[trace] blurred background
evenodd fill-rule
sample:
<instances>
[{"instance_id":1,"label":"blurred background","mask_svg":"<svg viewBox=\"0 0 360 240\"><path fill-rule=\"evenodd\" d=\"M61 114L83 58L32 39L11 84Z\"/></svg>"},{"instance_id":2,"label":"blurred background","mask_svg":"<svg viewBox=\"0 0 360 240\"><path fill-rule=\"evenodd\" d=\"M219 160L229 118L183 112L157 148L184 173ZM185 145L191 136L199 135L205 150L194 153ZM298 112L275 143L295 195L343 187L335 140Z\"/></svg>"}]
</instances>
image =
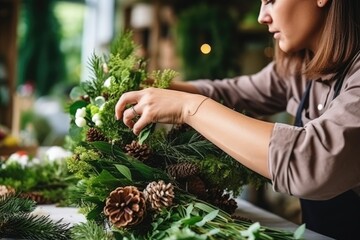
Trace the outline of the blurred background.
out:
<instances>
[{"instance_id":1,"label":"blurred background","mask_svg":"<svg viewBox=\"0 0 360 240\"><path fill-rule=\"evenodd\" d=\"M255 73L272 60L273 56L272 38L267 31L267 27L257 24L257 16L261 1L235 0L222 1L218 0L87 0L0 0L0 154L12 151L18 147L34 149L38 146L46 146L63 145L68 131L70 119L65 110L70 89L80 82L91 78L88 66L88 59L93 53L106 55L110 43L117 34L125 30L132 30L135 42L140 46L137 53L147 59L149 71L170 68L180 73L179 78L184 81L203 78L210 79L219 79L238 75ZM274 193L270 186L260 189L247 188L241 197L296 223L300 222L298 201L290 197ZM291 121L285 113L280 113L265 120L285 122Z\"/></svg>"}]
</instances>

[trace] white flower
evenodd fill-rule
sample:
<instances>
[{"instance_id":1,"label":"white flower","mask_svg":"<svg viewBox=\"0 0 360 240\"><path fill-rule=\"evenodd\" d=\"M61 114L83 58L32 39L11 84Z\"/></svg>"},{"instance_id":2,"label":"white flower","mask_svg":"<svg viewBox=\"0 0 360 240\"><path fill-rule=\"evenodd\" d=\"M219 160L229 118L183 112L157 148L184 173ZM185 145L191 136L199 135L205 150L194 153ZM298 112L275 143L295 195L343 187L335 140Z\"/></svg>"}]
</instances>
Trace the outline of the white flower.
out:
<instances>
[{"instance_id":1,"label":"white flower","mask_svg":"<svg viewBox=\"0 0 360 240\"><path fill-rule=\"evenodd\" d=\"M103 123L100 119L95 121L95 125L100 127L100 125L101 127Z\"/></svg>"},{"instance_id":2,"label":"white flower","mask_svg":"<svg viewBox=\"0 0 360 240\"><path fill-rule=\"evenodd\" d=\"M108 67L106 63L104 63L102 64L103 70L105 73L108 73L109 71Z\"/></svg>"},{"instance_id":3,"label":"white flower","mask_svg":"<svg viewBox=\"0 0 360 240\"><path fill-rule=\"evenodd\" d=\"M77 117L75 120L75 124L79 127L83 127L86 126L86 122L85 118L81 117Z\"/></svg>"},{"instance_id":4,"label":"white flower","mask_svg":"<svg viewBox=\"0 0 360 240\"><path fill-rule=\"evenodd\" d=\"M105 102L104 104L100 106L99 110L101 111L99 112L102 112L106 104Z\"/></svg>"},{"instance_id":5,"label":"white flower","mask_svg":"<svg viewBox=\"0 0 360 240\"><path fill-rule=\"evenodd\" d=\"M59 146L52 146L54 147L50 147L46 152L45 155L50 162L61 161L72 155L72 153Z\"/></svg>"},{"instance_id":6,"label":"white flower","mask_svg":"<svg viewBox=\"0 0 360 240\"><path fill-rule=\"evenodd\" d=\"M101 117L99 113L97 113L93 115L92 120L94 122L95 122L101 119Z\"/></svg>"},{"instance_id":7,"label":"white flower","mask_svg":"<svg viewBox=\"0 0 360 240\"><path fill-rule=\"evenodd\" d=\"M87 108L83 107L78 109L77 108L75 116L77 118L81 118L79 117L84 118L86 115L86 109Z\"/></svg>"},{"instance_id":8,"label":"white flower","mask_svg":"<svg viewBox=\"0 0 360 240\"><path fill-rule=\"evenodd\" d=\"M107 88L111 88L111 85L114 84L115 80L115 77L111 76L110 77L106 79L103 86Z\"/></svg>"},{"instance_id":9,"label":"white flower","mask_svg":"<svg viewBox=\"0 0 360 240\"><path fill-rule=\"evenodd\" d=\"M95 102L96 106L100 107L105 104L106 100L103 96L98 96L95 98Z\"/></svg>"},{"instance_id":10,"label":"white flower","mask_svg":"<svg viewBox=\"0 0 360 240\"><path fill-rule=\"evenodd\" d=\"M8 165L15 162L21 165L22 168L24 168L28 165L29 161L29 156L26 154L14 153L12 154L11 154L6 162L6 165Z\"/></svg>"}]
</instances>

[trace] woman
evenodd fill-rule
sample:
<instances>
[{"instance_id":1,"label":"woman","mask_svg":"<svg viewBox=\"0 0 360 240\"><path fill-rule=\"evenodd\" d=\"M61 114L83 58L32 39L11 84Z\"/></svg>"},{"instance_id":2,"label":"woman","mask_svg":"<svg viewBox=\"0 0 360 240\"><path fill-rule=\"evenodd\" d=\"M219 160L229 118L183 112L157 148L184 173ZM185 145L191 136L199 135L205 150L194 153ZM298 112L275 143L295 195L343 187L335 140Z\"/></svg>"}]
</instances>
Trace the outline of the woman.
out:
<instances>
[{"instance_id":1,"label":"woman","mask_svg":"<svg viewBox=\"0 0 360 240\"><path fill-rule=\"evenodd\" d=\"M150 122L175 123L186 123L192 127L242 164L270 179L275 191L286 193L301 198L303 220L308 228L337 239L354 239L360 226L360 126L360 38L360 0L263 0L258 20L262 24L266 24L276 40L276 53L275 60L257 74L218 81L201 80L185 83L175 83L170 87L174 90L155 89L151 88L124 94L119 100L115 109L117 119L121 119L137 134ZM259 115L271 114L285 110L296 117L296 126L261 121L238 113L245 109ZM136 122L132 121L138 113L140 117ZM133 104L132 108L125 108L129 104Z\"/></svg>"}]
</instances>

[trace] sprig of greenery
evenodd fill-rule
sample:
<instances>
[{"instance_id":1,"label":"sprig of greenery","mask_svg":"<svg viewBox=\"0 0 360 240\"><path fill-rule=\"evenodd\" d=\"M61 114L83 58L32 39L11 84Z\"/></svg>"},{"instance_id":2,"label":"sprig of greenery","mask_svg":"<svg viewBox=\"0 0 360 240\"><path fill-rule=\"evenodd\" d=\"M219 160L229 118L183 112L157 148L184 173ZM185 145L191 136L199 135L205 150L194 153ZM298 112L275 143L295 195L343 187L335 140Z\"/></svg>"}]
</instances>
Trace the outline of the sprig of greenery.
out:
<instances>
[{"instance_id":1,"label":"sprig of greenery","mask_svg":"<svg viewBox=\"0 0 360 240\"><path fill-rule=\"evenodd\" d=\"M8 195L0 198L0 238L7 238L37 240L55 239L64 240L69 239L69 229L68 224L61 223L61 221L53 222L49 217L32 215L31 213L34 209L35 205L33 201L25 199L20 199L12 195Z\"/></svg>"}]
</instances>

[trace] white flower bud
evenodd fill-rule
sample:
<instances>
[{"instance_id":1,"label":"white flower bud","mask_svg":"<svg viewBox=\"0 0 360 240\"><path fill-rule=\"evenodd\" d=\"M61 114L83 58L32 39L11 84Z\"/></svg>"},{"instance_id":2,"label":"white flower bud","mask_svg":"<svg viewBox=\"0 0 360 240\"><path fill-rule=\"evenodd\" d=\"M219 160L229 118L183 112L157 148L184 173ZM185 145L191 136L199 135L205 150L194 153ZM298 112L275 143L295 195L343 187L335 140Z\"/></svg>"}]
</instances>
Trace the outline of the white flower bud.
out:
<instances>
[{"instance_id":1,"label":"white flower bud","mask_svg":"<svg viewBox=\"0 0 360 240\"><path fill-rule=\"evenodd\" d=\"M95 125L99 127L102 126L103 122L99 119L95 121Z\"/></svg>"},{"instance_id":2,"label":"white flower bud","mask_svg":"<svg viewBox=\"0 0 360 240\"><path fill-rule=\"evenodd\" d=\"M109 72L108 65L105 63L102 64L103 72L108 73Z\"/></svg>"},{"instance_id":3,"label":"white flower bud","mask_svg":"<svg viewBox=\"0 0 360 240\"><path fill-rule=\"evenodd\" d=\"M114 78L115 77L111 76L110 77L106 79L103 86L107 88L110 88L111 86L114 82Z\"/></svg>"},{"instance_id":4,"label":"white flower bud","mask_svg":"<svg viewBox=\"0 0 360 240\"><path fill-rule=\"evenodd\" d=\"M75 120L75 124L79 127L83 127L86 126L86 120L82 117L77 117Z\"/></svg>"},{"instance_id":5,"label":"white flower bud","mask_svg":"<svg viewBox=\"0 0 360 240\"><path fill-rule=\"evenodd\" d=\"M97 113L93 115L92 120L94 122L95 122L101 119L101 117L99 113Z\"/></svg>"},{"instance_id":6,"label":"white flower bud","mask_svg":"<svg viewBox=\"0 0 360 240\"><path fill-rule=\"evenodd\" d=\"M80 118L80 117L84 118L86 115L86 108L84 107L77 109L75 116L76 118Z\"/></svg>"},{"instance_id":7,"label":"white flower bud","mask_svg":"<svg viewBox=\"0 0 360 240\"><path fill-rule=\"evenodd\" d=\"M95 104L99 107L101 107L106 101L106 99L102 96L97 96L95 99Z\"/></svg>"}]
</instances>

